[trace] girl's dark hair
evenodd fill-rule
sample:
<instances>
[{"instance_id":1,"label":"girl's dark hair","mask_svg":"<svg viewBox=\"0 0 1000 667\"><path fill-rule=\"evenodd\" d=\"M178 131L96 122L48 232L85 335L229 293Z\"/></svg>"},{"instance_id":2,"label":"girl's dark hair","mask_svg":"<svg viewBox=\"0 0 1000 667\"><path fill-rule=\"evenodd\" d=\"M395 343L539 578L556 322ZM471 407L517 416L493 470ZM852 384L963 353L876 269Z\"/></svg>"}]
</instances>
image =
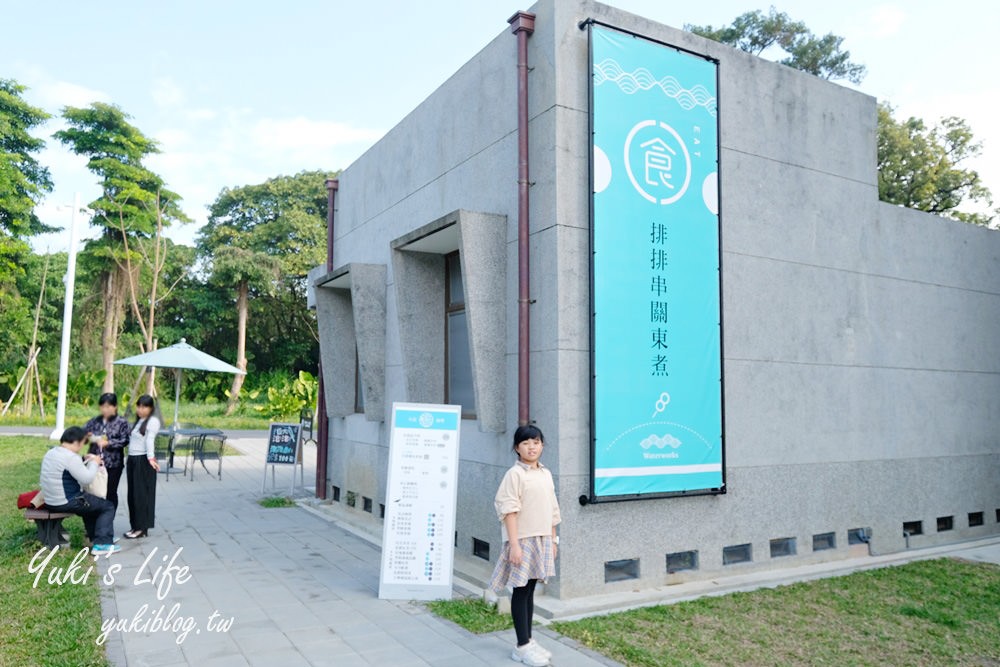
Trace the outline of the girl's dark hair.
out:
<instances>
[{"instance_id":1,"label":"girl's dark hair","mask_svg":"<svg viewBox=\"0 0 1000 667\"><path fill-rule=\"evenodd\" d=\"M107 392L102 394L99 398L98 402L99 406L108 405L112 406L117 407L118 403L118 399L116 394L111 392Z\"/></svg>"},{"instance_id":2,"label":"girl's dark hair","mask_svg":"<svg viewBox=\"0 0 1000 667\"><path fill-rule=\"evenodd\" d=\"M155 400L149 395L141 395L136 401L136 407L147 407L152 409L150 416L140 421L138 414L136 418L136 423L139 427L139 434L145 436L146 434L146 427L149 419L155 411Z\"/></svg>"},{"instance_id":3,"label":"girl's dark hair","mask_svg":"<svg viewBox=\"0 0 1000 667\"><path fill-rule=\"evenodd\" d=\"M528 424L520 426L514 432L512 449L516 452L517 446L523 441L531 439L539 439L544 445L544 436L541 430L535 425Z\"/></svg>"}]
</instances>

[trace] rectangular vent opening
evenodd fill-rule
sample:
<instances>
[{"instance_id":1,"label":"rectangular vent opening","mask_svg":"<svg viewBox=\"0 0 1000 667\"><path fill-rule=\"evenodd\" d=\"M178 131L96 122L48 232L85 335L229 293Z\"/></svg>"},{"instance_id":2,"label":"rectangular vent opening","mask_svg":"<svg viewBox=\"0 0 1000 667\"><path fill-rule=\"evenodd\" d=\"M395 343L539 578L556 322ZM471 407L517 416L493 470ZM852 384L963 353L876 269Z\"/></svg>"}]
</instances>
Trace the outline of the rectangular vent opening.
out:
<instances>
[{"instance_id":1,"label":"rectangular vent opening","mask_svg":"<svg viewBox=\"0 0 1000 667\"><path fill-rule=\"evenodd\" d=\"M826 533L814 534L812 538L812 549L814 552L834 549L836 548L836 532L828 532Z\"/></svg>"},{"instance_id":2,"label":"rectangular vent opening","mask_svg":"<svg viewBox=\"0 0 1000 667\"><path fill-rule=\"evenodd\" d=\"M640 562L638 558L632 559L624 559L608 561L604 563L605 583L636 579L640 577Z\"/></svg>"},{"instance_id":3,"label":"rectangular vent opening","mask_svg":"<svg viewBox=\"0 0 1000 667\"><path fill-rule=\"evenodd\" d=\"M903 530L904 534L915 535L922 535L923 533L922 521L909 521L903 523Z\"/></svg>"},{"instance_id":4,"label":"rectangular vent opening","mask_svg":"<svg viewBox=\"0 0 1000 667\"><path fill-rule=\"evenodd\" d=\"M937 532L944 532L952 530L954 526L954 520L953 516L945 516L937 518L936 523Z\"/></svg>"},{"instance_id":5,"label":"rectangular vent opening","mask_svg":"<svg viewBox=\"0 0 1000 667\"><path fill-rule=\"evenodd\" d=\"M473 555L488 561L490 558L490 544L487 542L474 537L472 539L472 551Z\"/></svg>"},{"instance_id":6,"label":"rectangular vent opening","mask_svg":"<svg viewBox=\"0 0 1000 667\"><path fill-rule=\"evenodd\" d=\"M699 569L698 550L685 551L666 554L666 570L668 574L686 570L695 570Z\"/></svg>"},{"instance_id":7,"label":"rectangular vent opening","mask_svg":"<svg viewBox=\"0 0 1000 667\"><path fill-rule=\"evenodd\" d=\"M727 546L723 548L723 565L731 565L743 563L752 562L752 545L749 543L744 544Z\"/></svg>"},{"instance_id":8,"label":"rectangular vent opening","mask_svg":"<svg viewBox=\"0 0 1000 667\"><path fill-rule=\"evenodd\" d=\"M848 529L848 545L866 544L870 542L871 534L871 529L867 527L861 527L857 528Z\"/></svg>"},{"instance_id":9,"label":"rectangular vent opening","mask_svg":"<svg viewBox=\"0 0 1000 667\"><path fill-rule=\"evenodd\" d=\"M796 537L786 537L782 538L770 539L770 557L773 558L792 556L796 555L797 551L796 541Z\"/></svg>"}]
</instances>

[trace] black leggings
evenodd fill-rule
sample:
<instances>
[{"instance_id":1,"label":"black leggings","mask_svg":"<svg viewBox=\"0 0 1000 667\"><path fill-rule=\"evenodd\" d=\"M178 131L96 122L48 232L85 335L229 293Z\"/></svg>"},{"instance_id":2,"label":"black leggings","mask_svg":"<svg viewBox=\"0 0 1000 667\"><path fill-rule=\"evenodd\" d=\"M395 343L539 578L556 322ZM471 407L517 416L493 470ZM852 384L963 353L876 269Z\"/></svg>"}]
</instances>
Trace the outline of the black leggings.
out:
<instances>
[{"instance_id":1,"label":"black leggings","mask_svg":"<svg viewBox=\"0 0 1000 667\"><path fill-rule=\"evenodd\" d=\"M516 633L518 646L523 646L531 640L532 622L534 609L533 600L537 579L530 579L525 586L513 588L511 600L511 613Z\"/></svg>"},{"instance_id":2,"label":"black leggings","mask_svg":"<svg viewBox=\"0 0 1000 667\"><path fill-rule=\"evenodd\" d=\"M124 466L117 468L107 468L108 479L107 488L107 494L106 499L112 503L117 511L118 503L119 505L118 490L120 480L124 471Z\"/></svg>"}]
</instances>

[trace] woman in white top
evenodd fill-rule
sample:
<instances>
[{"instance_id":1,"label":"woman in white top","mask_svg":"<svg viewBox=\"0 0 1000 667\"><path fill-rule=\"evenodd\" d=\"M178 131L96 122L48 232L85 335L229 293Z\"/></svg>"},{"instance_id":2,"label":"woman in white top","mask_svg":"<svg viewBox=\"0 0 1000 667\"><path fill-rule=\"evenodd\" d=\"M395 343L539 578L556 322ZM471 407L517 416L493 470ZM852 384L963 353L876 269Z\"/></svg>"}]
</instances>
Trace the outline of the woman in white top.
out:
<instances>
[{"instance_id":1,"label":"woman in white top","mask_svg":"<svg viewBox=\"0 0 1000 667\"><path fill-rule=\"evenodd\" d=\"M161 422L155 414L155 401L150 395L142 395L136 401L137 418L130 435L126 468L128 491L127 498L131 530L124 534L126 538L133 539L147 536L150 528L154 527L156 480L159 469L155 454L154 444L156 436L161 428Z\"/></svg>"}]
</instances>

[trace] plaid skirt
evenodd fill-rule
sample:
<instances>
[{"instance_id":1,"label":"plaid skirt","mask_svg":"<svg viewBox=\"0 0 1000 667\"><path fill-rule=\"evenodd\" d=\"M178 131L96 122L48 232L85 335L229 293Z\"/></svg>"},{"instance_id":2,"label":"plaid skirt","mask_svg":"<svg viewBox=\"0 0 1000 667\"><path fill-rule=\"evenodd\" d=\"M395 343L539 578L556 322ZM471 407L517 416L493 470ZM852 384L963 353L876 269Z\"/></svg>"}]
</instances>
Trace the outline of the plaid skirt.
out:
<instances>
[{"instance_id":1,"label":"plaid skirt","mask_svg":"<svg viewBox=\"0 0 1000 667\"><path fill-rule=\"evenodd\" d=\"M525 586L530 579L540 579L543 583L549 578L555 576L555 565L552 536L530 536L519 540L522 552L522 561L519 566L515 566L509 561L510 545L508 541L504 541L490 584L490 589L499 594L510 588Z\"/></svg>"}]
</instances>

